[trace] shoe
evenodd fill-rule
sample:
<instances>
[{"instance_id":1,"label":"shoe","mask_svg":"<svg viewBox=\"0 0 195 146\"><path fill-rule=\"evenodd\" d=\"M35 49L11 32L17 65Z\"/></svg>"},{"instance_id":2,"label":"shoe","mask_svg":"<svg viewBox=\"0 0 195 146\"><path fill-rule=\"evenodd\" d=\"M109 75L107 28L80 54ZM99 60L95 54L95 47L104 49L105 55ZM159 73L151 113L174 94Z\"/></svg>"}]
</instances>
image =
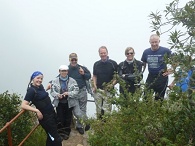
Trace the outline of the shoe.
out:
<instances>
[{"instance_id":1,"label":"shoe","mask_svg":"<svg viewBox=\"0 0 195 146\"><path fill-rule=\"evenodd\" d=\"M68 140L69 138L69 136L65 134L63 137L64 140Z\"/></svg>"},{"instance_id":2,"label":"shoe","mask_svg":"<svg viewBox=\"0 0 195 146\"><path fill-rule=\"evenodd\" d=\"M67 134L61 133L59 134L62 139L65 140L69 139L69 136Z\"/></svg>"},{"instance_id":3,"label":"shoe","mask_svg":"<svg viewBox=\"0 0 195 146\"><path fill-rule=\"evenodd\" d=\"M77 126L76 130L82 135L84 134L84 132L83 128L78 128Z\"/></svg>"},{"instance_id":4,"label":"shoe","mask_svg":"<svg viewBox=\"0 0 195 146\"><path fill-rule=\"evenodd\" d=\"M90 129L90 125L88 123L85 127L85 131L88 131Z\"/></svg>"}]
</instances>

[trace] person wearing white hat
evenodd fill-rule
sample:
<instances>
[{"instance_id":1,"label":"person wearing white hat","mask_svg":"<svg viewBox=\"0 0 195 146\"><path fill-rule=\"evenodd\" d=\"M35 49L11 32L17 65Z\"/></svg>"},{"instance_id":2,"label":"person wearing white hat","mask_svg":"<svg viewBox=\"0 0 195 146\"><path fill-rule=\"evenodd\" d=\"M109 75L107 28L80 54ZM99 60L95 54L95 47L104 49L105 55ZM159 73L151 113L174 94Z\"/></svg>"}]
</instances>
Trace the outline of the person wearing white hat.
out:
<instances>
[{"instance_id":1,"label":"person wearing white hat","mask_svg":"<svg viewBox=\"0 0 195 146\"><path fill-rule=\"evenodd\" d=\"M72 114L73 108L78 105L78 101L76 100L75 95L77 95L79 90L77 83L74 79L68 76L68 70L69 70L68 66L64 65L61 65L59 68L59 76L54 79L51 84L52 84L50 93L54 99L53 103L56 108L58 119L60 124L58 124L58 131L61 136L64 140L67 140L71 131L70 125L71 127Z\"/></svg>"}]
</instances>

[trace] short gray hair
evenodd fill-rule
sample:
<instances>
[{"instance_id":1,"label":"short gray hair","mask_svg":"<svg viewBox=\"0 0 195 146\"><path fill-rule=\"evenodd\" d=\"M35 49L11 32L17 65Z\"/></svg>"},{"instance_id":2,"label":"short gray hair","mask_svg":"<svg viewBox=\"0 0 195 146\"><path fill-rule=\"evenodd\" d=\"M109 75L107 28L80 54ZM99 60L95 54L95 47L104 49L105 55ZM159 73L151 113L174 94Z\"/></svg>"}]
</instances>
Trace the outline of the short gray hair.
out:
<instances>
[{"instance_id":1,"label":"short gray hair","mask_svg":"<svg viewBox=\"0 0 195 146\"><path fill-rule=\"evenodd\" d=\"M100 51L100 49L105 49L107 52L108 54L108 50L106 46L101 46L98 51L99 53Z\"/></svg>"}]
</instances>

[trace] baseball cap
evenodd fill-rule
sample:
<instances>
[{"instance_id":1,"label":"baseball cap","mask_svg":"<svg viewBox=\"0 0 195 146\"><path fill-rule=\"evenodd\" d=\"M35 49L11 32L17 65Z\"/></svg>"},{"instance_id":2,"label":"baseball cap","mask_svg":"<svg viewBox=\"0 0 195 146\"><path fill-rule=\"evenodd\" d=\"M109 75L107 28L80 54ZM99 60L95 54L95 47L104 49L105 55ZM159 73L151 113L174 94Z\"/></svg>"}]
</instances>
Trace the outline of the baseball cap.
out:
<instances>
[{"instance_id":1,"label":"baseball cap","mask_svg":"<svg viewBox=\"0 0 195 146\"><path fill-rule=\"evenodd\" d=\"M78 59L78 58L76 53L72 53L69 55L69 59Z\"/></svg>"},{"instance_id":2,"label":"baseball cap","mask_svg":"<svg viewBox=\"0 0 195 146\"><path fill-rule=\"evenodd\" d=\"M61 65L59 68L59 70L68 70L69 69L68 66L65 65Z\"/></svg>"}]
</instances>

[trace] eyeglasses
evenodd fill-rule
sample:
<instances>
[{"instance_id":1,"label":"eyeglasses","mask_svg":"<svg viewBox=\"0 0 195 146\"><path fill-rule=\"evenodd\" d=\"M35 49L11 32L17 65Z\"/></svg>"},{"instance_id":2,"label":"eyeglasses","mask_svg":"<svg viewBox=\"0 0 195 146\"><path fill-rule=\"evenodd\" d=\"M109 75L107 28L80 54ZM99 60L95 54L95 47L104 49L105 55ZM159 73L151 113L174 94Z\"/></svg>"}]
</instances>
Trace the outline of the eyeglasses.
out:
<instances>
[{"instance_id":1,"label":"eyeglasses","mask_svg":"<svg viewBox=\"0 0 195 146\"><path fill-rule=\"evenodd\" d=\"M126 53L126 55L131 55L129 54L133 55L135 53L131 52L127 52L129 53Z\"/></svg>"},{"instance_id":2,"label":"eyeglasses","mask_svg":"<svg viewBox=\"0 0 195 146\"><path fill-rule=\"evenodd\" d=\"M59 70L62 72L68 72L68 70Z\"/></svg>"},{"instance_id":3,"label":"eyeglasses","mask_svg":"<svg viewBox=\"0 0 195 146\"><path fill-rule=\"evenodd\" d=\"M71 59L72 63L74 61L77 61L77 59Z\"/></svg>"}]
</instances>

